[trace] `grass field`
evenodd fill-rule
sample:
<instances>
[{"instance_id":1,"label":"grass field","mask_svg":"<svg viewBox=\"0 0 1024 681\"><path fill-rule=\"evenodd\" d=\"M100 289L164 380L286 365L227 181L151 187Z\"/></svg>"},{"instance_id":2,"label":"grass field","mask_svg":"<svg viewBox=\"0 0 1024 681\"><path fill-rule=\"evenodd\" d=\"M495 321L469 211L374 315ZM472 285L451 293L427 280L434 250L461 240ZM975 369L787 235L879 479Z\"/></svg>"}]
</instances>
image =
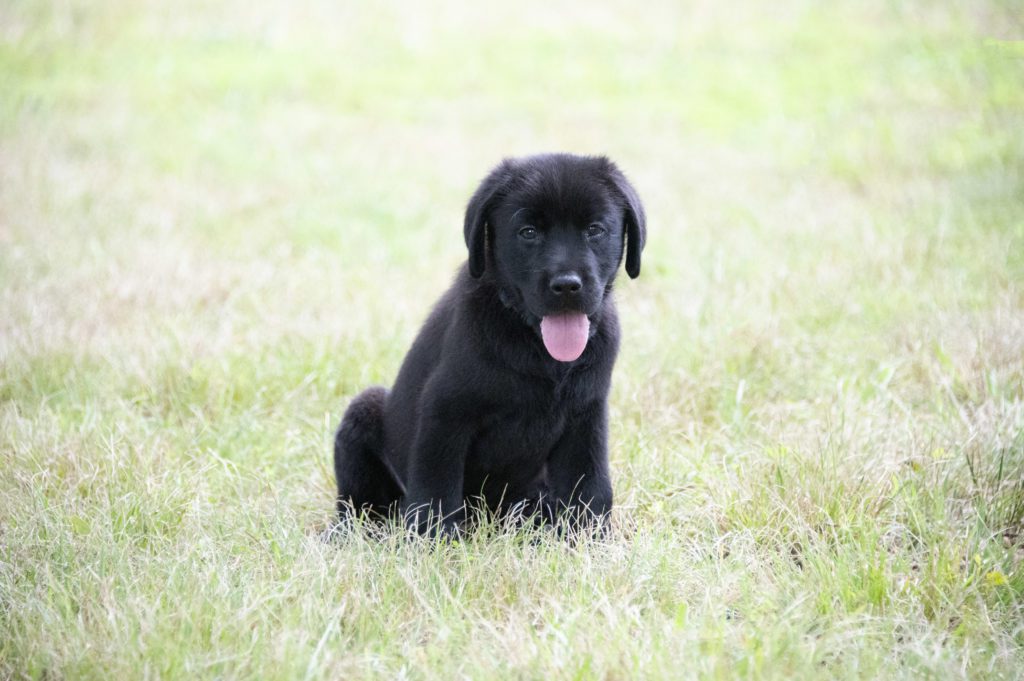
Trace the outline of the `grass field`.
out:
<instances>
[{"instance_id":1,"label":"grass field","mask_svg":"<svg viewBox=\"0 0 1024 681\"><path fill-rule=\"evenodd\" d=\"M1024 6L1019 2L666 2L382 3L112 2L7 0L0 5L0 679L678 678L1014 678L1024 669L1024 47ZM547 150L608 154L626 170L647 203L650 233L642 277L617 287L625 334L611 401L615 528L608 540L574 545L488 526L454 546L352 535L330 545L319 538L332 519L331 433L349 400L366 385L391 382L414 332L465 256L460 213L475 184L500 157Z\"/></svg>"}]
</instances>

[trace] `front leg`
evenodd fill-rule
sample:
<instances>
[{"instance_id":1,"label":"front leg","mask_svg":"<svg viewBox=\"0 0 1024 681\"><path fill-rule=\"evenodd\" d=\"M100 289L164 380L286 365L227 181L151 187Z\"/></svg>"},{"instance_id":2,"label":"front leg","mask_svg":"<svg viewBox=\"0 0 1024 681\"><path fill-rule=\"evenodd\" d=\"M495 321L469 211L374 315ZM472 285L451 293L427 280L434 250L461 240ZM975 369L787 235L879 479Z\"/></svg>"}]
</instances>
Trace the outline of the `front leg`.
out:
<instances>
[{"instance_id":1,"label":"front leg","mask_svg":"<svg viewBox=\"0 0 1024 681\"><path fill-rule=\"evenodd\" d=\"M409 466L407 485L402 507L403 516L408 527L424 535L433 536L438 533L449 535L456 534L465 517L463 494L465 463L472 435L465 427L452 405L425 400L417 434Z\"/></svg>"},{"instance_id":2,"label":"front leg","mask_svg":"<svg viewBox=\"0 0 1024 681\"><path fill-rule=\"evenodd\" d=\"M556 520L556 526L562 531L576 532L582 529L598 529L603 532L612 507L612 490L608 466L607 429L607 404L603 399L593 402L584 412L571 415L565 432L553 450L548 465L550 492L550 511Z\"/></svg>"}]
</instances>

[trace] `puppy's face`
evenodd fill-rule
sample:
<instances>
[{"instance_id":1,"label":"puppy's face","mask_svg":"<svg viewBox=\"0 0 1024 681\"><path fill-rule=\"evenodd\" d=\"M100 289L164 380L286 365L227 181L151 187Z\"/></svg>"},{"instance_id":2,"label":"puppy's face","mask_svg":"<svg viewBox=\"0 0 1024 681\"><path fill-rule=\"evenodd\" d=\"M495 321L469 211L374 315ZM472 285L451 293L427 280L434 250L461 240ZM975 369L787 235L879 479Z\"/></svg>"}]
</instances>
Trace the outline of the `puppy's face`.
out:
<instances>
[{"instance_id":1,"label":"puppy's face","mask_svg":"<svg viewBox=\"0 0 1024 681\"><path fill-rule=\"evenodd\" d=\"M593 316L601 307L605 294L613 280L622 257L625 240L622 208L617 205L608 187L597 178L581 174L545 172L563 170L544 168L510 191L493 211L491 260L496 278L506 291L513 291L527 317L538 323L545 316L575 312Z\"/></svg>"},{"instance_id":2,"label":"puppy's face","mask_svg":"<svg viewBox=\"0 0 1024 681\"><path fill-rule=\"evenodd\" d=\"M520 313L526 323L538 329L551 356L561 361L573 361L584 351L591 323L600 311L628 244L627 267L631 276L637 276L645 229L643 212L633 189L614 165L605 159L562 155L549 155L503 162L482 184L467 210L467 242L470 247L470 271L480 277L484 271L474 271L474 264L481 265L499 286L505 303ZM473 227L485 233L482 243L474 243ZM474 245L482 249L483 258L474 263Z\"/></svg>"}]
</instances>

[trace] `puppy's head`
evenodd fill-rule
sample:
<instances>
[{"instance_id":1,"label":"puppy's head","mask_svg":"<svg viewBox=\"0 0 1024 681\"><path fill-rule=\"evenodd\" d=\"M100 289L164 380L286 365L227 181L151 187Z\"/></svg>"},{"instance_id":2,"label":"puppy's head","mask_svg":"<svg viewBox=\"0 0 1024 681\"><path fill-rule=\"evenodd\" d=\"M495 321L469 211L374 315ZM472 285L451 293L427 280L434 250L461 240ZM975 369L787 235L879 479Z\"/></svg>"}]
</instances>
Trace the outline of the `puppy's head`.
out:
<instances>
[{"instance_id":1,"label":"puppy's head","mask_svg":"<svg viewBox=\"0 0 1024 681\"><path fill-rule=\"evenodd\" d=\"M469 272L474 277L490 277L501 290L503 300L539 331L550 355L560 361L573 361L582 354L589 336L590 322L599 312L625 253L627 274L637 278L646 234L646 218L637 194L618 168L605 157L582 157L564 153L505 160L486 177L469 202L463 231L469 251Z\"/></svg>"}]
</instances>

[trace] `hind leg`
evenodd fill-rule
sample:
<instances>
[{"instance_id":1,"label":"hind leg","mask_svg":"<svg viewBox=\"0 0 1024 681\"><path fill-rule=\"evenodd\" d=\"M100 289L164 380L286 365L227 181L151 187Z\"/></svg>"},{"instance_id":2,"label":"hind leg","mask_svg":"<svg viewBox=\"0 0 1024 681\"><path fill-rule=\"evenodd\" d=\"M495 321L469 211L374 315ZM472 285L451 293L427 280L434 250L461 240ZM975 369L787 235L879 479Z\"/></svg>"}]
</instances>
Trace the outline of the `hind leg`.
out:
<instances>
[{"instance_id":1,"label":"hind leg","mask_svg":"<svg viewBox=\"0 0 1024 681\"><path fill-rule=\"evenodd\" d=\"M383 410L387 391L380 386L367 389L351 402L336 433L334 445L334 464L338 491L337 500L339 516L343 521L353 512L365 511L382 516L390 515L402 495L402 488L381 458L384 440L383 433Z\"/></svg>"}]
</instances>

